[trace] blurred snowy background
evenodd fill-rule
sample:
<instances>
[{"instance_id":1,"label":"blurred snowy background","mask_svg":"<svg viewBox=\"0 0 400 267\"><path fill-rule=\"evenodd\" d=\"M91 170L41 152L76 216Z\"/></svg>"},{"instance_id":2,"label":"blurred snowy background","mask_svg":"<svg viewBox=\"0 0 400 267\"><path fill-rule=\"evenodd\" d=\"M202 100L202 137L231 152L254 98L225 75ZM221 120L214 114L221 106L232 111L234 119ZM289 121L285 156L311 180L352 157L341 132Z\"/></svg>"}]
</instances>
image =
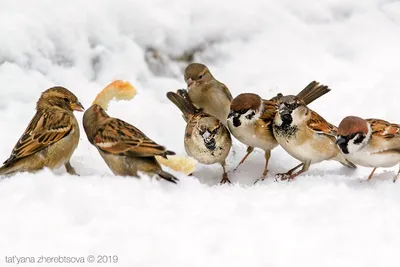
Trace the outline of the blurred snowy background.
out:
<instances>
[{"instance_id":1,"label":"blurred snowy background","mask_svg":"<svg viewBox=\"0 0 400 267\"><path fill-rule=\"evenodd\" d=\"M293 95L314 79L329 86L333 90L310 106L336 126L344 116L376 117L399 123L400 23L400 0L317 0L246 1L184 0L164 1L100 0L94 1L0 0L0 119L2 128L0 147L0 160L6 160L34 113L35 104L41 92L54 85L66 86L78 96L85 107L89 107L97 93L113 79L123 79L132 83L139 91L134 101L112 103L108 113L132 123L157 142L184 156L183 137L185 125L177 108L165 98L166 91L185 87L181 71L190 60L207 64L215 77L226 84L234 96L242 92L256 92L267 99L279 92ZM313 165L308 173L291 182L274 182L273 175L293 167L298 163L279 148L272 152L269 177L262 183L252 186L263 170L263 153L257 150L236 173L229 173L234 186L217 186L222 171L219 166L198 166L193 177L176 174L182 182L176 186L144 177L140 180L114 177L94 148L90 146L82 129L81 142L71 161L81 177L68 176L63 169L55 173L45 170L34 175L20 174L0 182L0 266L15 266L4 262L4 256L56 256L119 255L118 264L100 266L184 267L195 266L342 266L399 266L398 250L400 246L400 184L391 182L398 168L380 169L370 182L364 181L371 170L360 167L353 173L334 161ZM228 163L231 171L245 153L245 147L236 141ZM76 113L80 122L83 115Z\"/></svg>"}]
</instances>

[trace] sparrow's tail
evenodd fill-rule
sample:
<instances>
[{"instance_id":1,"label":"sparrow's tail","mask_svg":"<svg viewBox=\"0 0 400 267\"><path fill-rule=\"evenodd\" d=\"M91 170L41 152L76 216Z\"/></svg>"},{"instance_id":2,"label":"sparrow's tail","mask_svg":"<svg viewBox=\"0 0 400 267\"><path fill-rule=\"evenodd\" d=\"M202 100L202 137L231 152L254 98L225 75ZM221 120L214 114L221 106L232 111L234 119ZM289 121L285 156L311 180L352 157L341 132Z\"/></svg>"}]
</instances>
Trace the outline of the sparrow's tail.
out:
<instances>
[{"instance_id":1,"label":"sparrow's tail","mask_svg":"<svg viewBox=\"0 0 400 267\"><path fill-rule=\"evenodd\" d=\"M329 89L327 85L322 85L318 82L314 81L309 84L298 94L297 93L297 97L303 100L306 104L307 105L309 104L318 98L329 92L332 89Z\"/></svg>"},{"instance_id":2,"label":"sparrow's tail","mask_svg":"<svg viewBox=\"0 0 400 267\"><path fill-rule=\"evenodd\" d=\"M171 174L162 170L160 170L157 174L162 178L172 183L178 184L176 183L180 180Z\"/></svg>"},{"instance_id":3,"label":"sparrow's tail","mask_svg":"<svg viewBox=\"0 0 400 267\"><path fill-rule=\"evenodd\" d=\"M15 172L16 171L14 167L12 167L14 166L9 164L5 164L1 167L0 168L0 176L6 176L11 174Z\"/></svg>"},{"instance_id":4,"label":"sparrow's tail","mask_svg":"<svg viewBox=\"0 0 400 267\"><path fill-rule=\"evenodd\" d=\"M196 107L188 100L184 98L180 95L174 92L168 92L167 94L167 98L177 106L182 112L186 118L187 120L189 116L197 113L198 112Z\"/></svg>"},{"instance_id":5,"label":"sparrow's tail","mask_svg":"<svg viewBox=\"0 0 400 267\"><path fill-rule=\"evenodd\" d=\"M338 161L343 165L349 168L350 168L354 169L358 167L353 163L347 160L343 155L344 154L338 154L337 158L335 159Z\"/></svg>"},{"instance_id":6,"label":"sparrow's tail","mask_svg":"<svg viewBox=\"0 0 400 267\"><path fill-rule=\"evenodd\" d=\"M160 156L164 158L167 159L168 159L167 156L176 155L176 153L172 151L166 150L168 151L164 151L166 152Z\"/></svg>"}]
</instances>

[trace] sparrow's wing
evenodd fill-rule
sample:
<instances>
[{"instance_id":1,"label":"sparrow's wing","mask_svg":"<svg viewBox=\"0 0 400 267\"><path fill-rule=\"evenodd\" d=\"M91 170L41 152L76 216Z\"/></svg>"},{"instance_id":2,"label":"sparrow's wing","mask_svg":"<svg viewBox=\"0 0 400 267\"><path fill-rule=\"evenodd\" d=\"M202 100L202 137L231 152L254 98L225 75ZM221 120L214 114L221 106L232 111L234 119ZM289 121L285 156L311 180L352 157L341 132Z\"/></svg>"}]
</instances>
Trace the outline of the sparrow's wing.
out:
<instances>
[{"instance_id":1,"label":"sparrow's wing","mask_svg":"<svg viewBox=\"0 0 400 267\"><path fill-rule=\"evenodd\" d=\"M366 119L371 126L372 132L372 142L378 147L383 147L387 150L395 150L400 153L400 124L393 124L383 120L377 119Z\"/></svg>"},{"instance_id":2,"label":"sparrow's wing","mask_svg":"<svg viewBox=\"0 0 400 267\"><path fill-rule=\"evenodd\" d=\"M229 90L226 85L220 82L219 83L219 84L221 87L224 93L228 98L231 102L233 98Z\"/></svg>"},{"instance_id":3,"label":"sparrow's wing","mask_svg":"<svg viewBox=\"0 0 400 267\"><path fill-rule=\"evenodd\" d=\"M68 136L73 129L72 118L69 113L41 110L36 113L23 134L18 141L13 150L9 159L3 164L10 163L38 152Z\"/></svg>"},{"instance_id":4,"label":"sparrow's wing","mask_svg":"<svg viewBox=\"0 0 400 267\"><path fill-rule=\"evenodd\" d=\"M400 137L400 125L396 124L393 124L383 120L377 119L367 119L367 120L371 126L372 130L372 133L380 136L385 138L389 138Z\"/></svg>"},{"instance_id":5,"label":"sparrow's wing","mask_svg":"<svg viewBox=\"0 0 400 267\"><path fill-rule=\"evenodd\" d=\"M274 99L272 100L263 100L264 108L264 112L261 114L260 119L261 119L268 125L270 125L273 121L277 111L278 105L278 99Z\"/></svg>"},{"instance_id":6,"label":"sparrow's wing","mask_svg":"<svg viewBox=\"0 0 400 267\"><path fill-rule=\"evenodd\" d=\"M104 124L99 127L94 139L94 145L103 151L111 154L127 156L146 157L154 156L158 155L163 156L175 154L174 153L166 150L163 146L159 145L147 137L145 134L135 127L121 120L113 118L109 118Z\"/></svg>"},{"instance_id":7,"label":"sparrow's wing","mask_svg":"<svg viewBox=\"0 0 400 267\"><path fill-rule=\"evenodd\" d=\"M311 116L307 123L308 128L309 128L319 134L322 134L330 136L336 137L337 131L337 127L333 125L328 122L322 117L317 113L311 110L310 109L311 115Z\"/></svg>"}]
</instances>

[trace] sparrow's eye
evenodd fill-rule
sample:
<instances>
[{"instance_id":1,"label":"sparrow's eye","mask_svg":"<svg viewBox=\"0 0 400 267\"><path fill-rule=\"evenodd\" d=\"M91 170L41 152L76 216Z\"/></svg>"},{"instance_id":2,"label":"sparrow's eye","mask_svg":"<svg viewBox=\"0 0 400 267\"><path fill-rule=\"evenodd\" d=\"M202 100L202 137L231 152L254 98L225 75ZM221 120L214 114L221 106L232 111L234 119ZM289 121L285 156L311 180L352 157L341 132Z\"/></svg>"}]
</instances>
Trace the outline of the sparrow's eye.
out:
<instances>
[{"instance_id":1,"label":"sparrow's eye","mask_svg":"<svg viewBox=\"0 0 400 267\"><path fill-rule=\"evenodd\" d=\"M255 114L255 112L250 113L252 114L246 115L247 120L248 118L250 121Z\"/></svg>"},{"instance_id":2,"label":"sparrow's eye","mask_svg":"<svg viewBox=\"0 0 400 267\"><path fill-rule=\"evenodd\" d=\"M214 135L218 132L219 128L220 127L216 127L215 129L211 131L211 135Z\"/></svg>"},{"instance_id":3,"label":"sparrow's eye","mask_svg":"<svg viewBox=\"0 0 400 267\"><path fill-rule=\"evenodd\" d=\"M199 75L199 77L197 78L202 79L203 77L203 75Z\"/></svg>"},{"instance_id":4,"label":"sparrow's eye","mask_svg":"<svg viewBox=\"0 0 400 267\"><path fill-rule=\"evenodd\" d=\"M64 101L68 103L69 101L69 99L65 97L66 98L63 98Z\"/></svg>"},{"instance_id":5,"label":"sparrow's eye","mask_svg":"<svg viewBox=\"0 0 400 267\"><path fill-rule=\"evenodd\" d=\"M354 137L356 137L354 141L354 144L361 144L365 138L366 137L362 134L358 134Z\"/></svg>"}]
</instances>

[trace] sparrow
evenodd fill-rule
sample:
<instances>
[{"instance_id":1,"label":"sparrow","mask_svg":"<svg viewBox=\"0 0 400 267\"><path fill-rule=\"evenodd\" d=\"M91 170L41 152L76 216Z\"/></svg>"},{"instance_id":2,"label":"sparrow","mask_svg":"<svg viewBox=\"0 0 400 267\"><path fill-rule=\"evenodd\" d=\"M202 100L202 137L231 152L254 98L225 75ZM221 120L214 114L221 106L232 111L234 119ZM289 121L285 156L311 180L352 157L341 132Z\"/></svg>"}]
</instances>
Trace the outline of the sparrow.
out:
<instances>
[{"instance_id":1,"label":"sparrow","mask_svg":"<svg viewBox=\"0 0 400 267\"><path fill-rule=\"evenodd\" d=\"M209 70L205 65L198 63L191 63L186 68L184 72L184 78L187 85L188 93L190 100L194 105L197 108L203 109L204 112L213 116L226 125L226 121L230 110L230 104L232 100L232 96L228 88L222 83L215 79Z\"/></svg>"},{"instance_id":2,"label":"sparrow","mask_svg":"<svg viewBox=\"0 0 400 267\"><path fill-rule=\"evenodd\" d=\"M370 181L377 167L391 167L399 163L400 163L400 124L392 124L386 121L378 119L363 119L359 117L349 116L343 119L339 125L337 132L337 139L336 143L345 156L345 158L354 163L366 167L374 167L368 178ZM400 168L393 181L395 182L400 173Z\"/></svg>"},{"instance_id":3,"label":"sparrow","mask_svg":"<svg viewBox=\"0 0 400 267\"><path fill-rule=\"evenodd\" d=\"M56 169L63 165L68 173L75 175L77 174L75 170L70 163L70 159L78 144L80 133L78 123L72 111L83 111L84 109L82 105L74 94L64 87L57 86L48 89L41 94L36 106L36 113L13 149L9 158L5 161L0 169L0 175L9 175L18 172L34 172L46 167L50 169Z\"/></svg>"},{"instance_id":4,"label":"sparrow","mask_svg":"<svg viewBox=\"0 0 400 267\"><path fill-rule=\"evenodd\" d=\"M300 174L306 172L309 168L311 164L318 163L325 160L335 160L350 168L357 168L354 164L347 160L336 145L337 127L331 124L318 114L307 107L305 101L295 96L285 96L280 99L279 107L273 122L273 132L278 144L282 146L285 151L295 158L303 162L286 173L276 175L283 180L287 179L291 180ZM303 167L300 171L295 172L299 167Z\"/></svg>"},{"instance_id":5,"label":"sparrow","mask_svg":"<svg viewBox=\"0 0 400 267\"><path fill-rule=\"evenodd\" d=\"M155 156L161 156L165 158L169 155L175 155L175 153L167 150L164 146L159 145L150 139L140 130L126 122L116 118L110 117L100 105L94 104L84 113L83 120L83 124L85 132L90 143L95 146L108 166L115 175L124 176L131 176L138 177L138 171L144 172L150 174L154 174L172 183L177 183L178 179L171 174L163 171Z\"/></svg>"},{"instance_id":6,"label":"sparrow","mask_svg":"<svg viewBox=\"0 0 400 267\"><path fill-rule=\"evenodd\" d=\"M232 143L230 134L226 126L220 122L217 118L198 109L190 102L188 101L187 97L181 96L187 91L183 90L179 90L180 94L172 92L167 92L167 98L177 106L182 112L186 122L187 122L184 138L184 147L188 155L196 159L200 163L208 165L218 163L223 167L223 175L220 184L231 183L226 172L226 159L229 153Z\"/></svg>"},{"instance_id":7,"label":"sparrow","mask_svg":"<svg viewBox=\"0 0 400 267\"><path fill-rule=\"evenodd\" d=\"M227 124L232 135L241 142L248 146L246 154L235 169L236 170L247 158L254 150L255 147L263 149L265 152L265 164L262 181L268 173L268 164L271 154L271 150L278 146L278 143L274 136L272 127L274 118L277 112L280 101L283 97L283 95L279 94L269 100L262 99L259 95L251 93L244 93L237 96L231 103ZM313 81L300 92L296 97L308 104L330 91L329 86L321 85L317 81Z\"/></svg>"}]
</instances>

